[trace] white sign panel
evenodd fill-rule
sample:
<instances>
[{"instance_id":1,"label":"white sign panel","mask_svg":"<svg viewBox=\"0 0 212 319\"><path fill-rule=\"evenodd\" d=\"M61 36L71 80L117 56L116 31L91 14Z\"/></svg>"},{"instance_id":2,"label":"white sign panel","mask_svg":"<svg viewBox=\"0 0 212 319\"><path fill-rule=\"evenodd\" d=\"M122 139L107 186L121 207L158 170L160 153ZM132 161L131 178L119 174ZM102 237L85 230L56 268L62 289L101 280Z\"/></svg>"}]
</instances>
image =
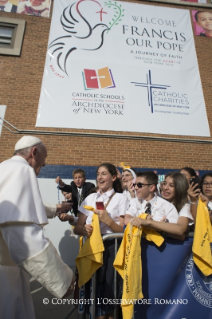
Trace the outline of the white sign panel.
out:
<instances>
[{"instance_id":1,"label":"white sign panel","mask_svg":"<svg viewBox=\"0 0 212 319\"><path fill-rule=\"evenodd\" d=\"M88 0L71 1L67 0L55 1L40 99L36 127L53 127L138 132L201 136L210 136L205 106L195 49L189 11L185 10L116 1Z\"/></svg>"},{"instance_id":2,"label":"white sign panel","mask_svg":"<svg viewBox=\"0 0 212 319\"><path fill-rule=\"evenodd\" d=\"M6 106L4 105L0 105L0 118L1 118L0 121L0 137L1 135L3 121L1 119L4 119L6 108Z\"/></svg>"}]
</instances>

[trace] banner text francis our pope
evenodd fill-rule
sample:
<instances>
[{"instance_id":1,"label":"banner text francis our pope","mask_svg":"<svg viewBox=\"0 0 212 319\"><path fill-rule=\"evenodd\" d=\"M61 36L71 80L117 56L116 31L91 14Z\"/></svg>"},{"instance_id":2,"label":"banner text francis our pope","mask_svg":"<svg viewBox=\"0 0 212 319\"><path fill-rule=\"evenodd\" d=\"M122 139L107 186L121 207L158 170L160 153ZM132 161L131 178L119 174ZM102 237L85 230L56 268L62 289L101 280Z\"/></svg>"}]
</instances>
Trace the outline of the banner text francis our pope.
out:
<instances>
[{"instance_id":1,"label":"banner text francis our pope","mask_svg":"<svg viewBox=\"0 0 212 319\"><path fill-rule=\"evenodd\" d=\"M160 49L162 48L166 50L172 50L178 52L183 52L183 45L186 41L186 37L184 32L174 31L168 29L170 26L176 28L177 26L175 21L151 17L153 18L150 18L132 15L132 19L135 25L123 25L123 34L127 36L126 41L127 45L134 47L143 47L155 49ZM143 27L144 22L146 26L149 23L149 27Z\"/></svg>"}]
</instances>

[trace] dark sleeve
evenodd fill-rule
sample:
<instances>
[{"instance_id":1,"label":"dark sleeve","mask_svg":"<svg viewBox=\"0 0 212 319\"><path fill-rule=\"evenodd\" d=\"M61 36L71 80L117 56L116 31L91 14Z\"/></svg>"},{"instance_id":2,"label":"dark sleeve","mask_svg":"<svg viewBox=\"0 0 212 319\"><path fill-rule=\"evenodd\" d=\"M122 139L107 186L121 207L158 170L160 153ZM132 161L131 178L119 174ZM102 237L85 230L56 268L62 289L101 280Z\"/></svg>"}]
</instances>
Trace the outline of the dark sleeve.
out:
<instances>
[{"instance_id":1,"label":"dark sleeve","mask_svg":"<svg viewBox=\"0 0 212 319\"><path fill-rule=\"evenodd\" d=\"M96 187L93 183L87 182L86 181L83 191L84 198L86 198L89 194L90 189Z\"/></svg>"},{"instance_id":2,"label":"dark sleeve","mask_svg":"<svg viewBox=\"0 0 212 319\"><path fill-rule=\"evenodd\" d=\"M96 187L93 183L87 182L87 190L91 190L89 189Z\"/></svg>"},{"instance_id":3,"label":"dark sleeve","mask_svg":"<svg viewBox=\"0 0 212 319\"><path fill-rule=\"evenodd\" d=\"M70 193L69 192L73 193L72 192L72 186L70 185L66 185L65 183L64 187L59 187L60 190Z\"/></svg>"}]
</instances>

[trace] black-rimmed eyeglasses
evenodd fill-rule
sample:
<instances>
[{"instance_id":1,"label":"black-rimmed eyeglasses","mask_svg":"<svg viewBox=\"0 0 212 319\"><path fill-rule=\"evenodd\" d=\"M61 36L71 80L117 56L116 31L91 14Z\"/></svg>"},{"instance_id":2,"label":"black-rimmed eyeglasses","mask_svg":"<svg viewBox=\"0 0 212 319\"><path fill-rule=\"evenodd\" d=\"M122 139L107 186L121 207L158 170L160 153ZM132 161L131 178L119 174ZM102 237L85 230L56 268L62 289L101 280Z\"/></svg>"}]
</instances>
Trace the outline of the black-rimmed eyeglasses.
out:
<instances>
[{"instance_id":1,"label":"black-rimmed eyeglasses","mask_svg":"<svg viewBox=\"0 0 212 319\"><path fill-rule=\"evenodd\" d=\"M140 183L135 183L134 182L133 187L137 186L138 188L142 188L144 186L149 185L153 185L151 184L146 184L142 183L138 182Z\"/></svg>"},{"instance_id":2,"label":"black-rimmed eyeglasses","mask_svg":"<svg viewBox=\"0 0 212 319\"><path fill-rule=\"evenodd\" d=\"M212 187L212 183L205 182L204 181L202 185L206 187Z\"/></svg>"}]
</instances>

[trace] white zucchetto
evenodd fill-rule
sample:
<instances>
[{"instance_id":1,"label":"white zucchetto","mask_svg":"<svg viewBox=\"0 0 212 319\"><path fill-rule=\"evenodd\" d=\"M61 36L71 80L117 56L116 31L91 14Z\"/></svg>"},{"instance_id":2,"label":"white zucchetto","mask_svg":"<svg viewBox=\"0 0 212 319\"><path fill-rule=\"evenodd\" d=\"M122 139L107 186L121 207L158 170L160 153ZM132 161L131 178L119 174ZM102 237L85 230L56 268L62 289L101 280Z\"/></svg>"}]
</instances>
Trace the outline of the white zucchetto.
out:
<instances>
[{"instance_id":1,"label":"white zucchetto","mask_svg":"<svg viewBox=\"0 0 212 319\"><path fill-rule=\"evenodd\" d=\"M34 146L41 143L41 140L39 138L32 136L23 136L15 145L15 151L23 149Z\"/></svg>"}]
</instances>

